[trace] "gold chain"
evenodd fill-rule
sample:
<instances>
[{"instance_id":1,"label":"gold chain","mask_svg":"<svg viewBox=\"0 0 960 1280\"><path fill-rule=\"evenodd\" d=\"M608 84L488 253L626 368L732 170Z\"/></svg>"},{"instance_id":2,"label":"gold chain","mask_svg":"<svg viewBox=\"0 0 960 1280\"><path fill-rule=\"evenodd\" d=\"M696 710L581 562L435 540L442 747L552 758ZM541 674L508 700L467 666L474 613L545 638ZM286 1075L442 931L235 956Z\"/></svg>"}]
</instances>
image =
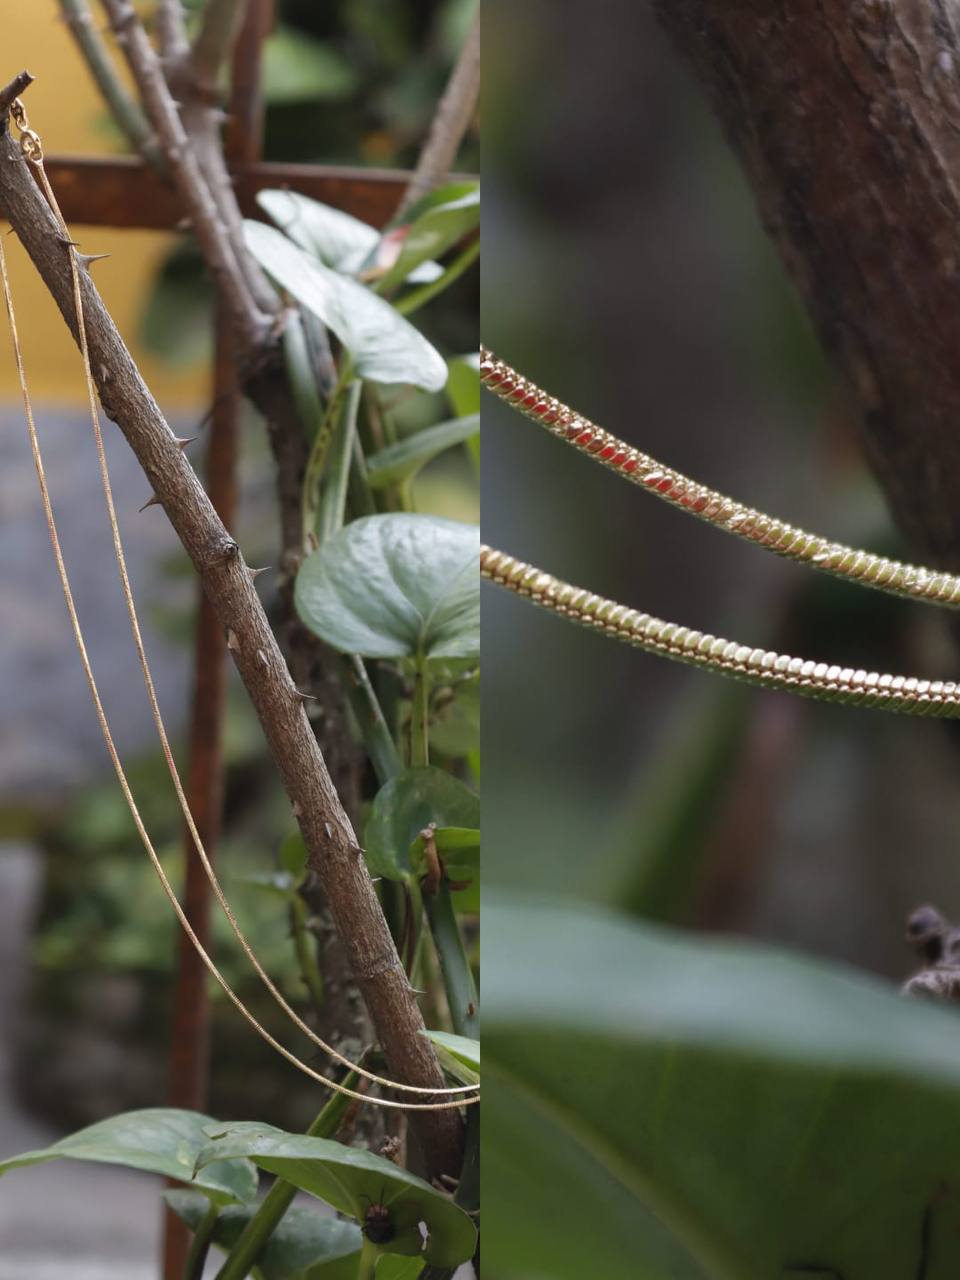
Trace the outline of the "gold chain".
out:
<instances>
[{"instance_id":1,"label":"gold chain","mask_svg":"<svg viewBox=\"0 0 960 1280\"><path fill-rule=\"evenodd\" d=\"M331 1057L367 1079L393 1089L434 1096L470 1093L470 1097L431 1103L411 1103L368 1097L316 1072L272 1037L241 1001L197 937L165 873L141 817L111 733L77 615L47 485L27 381L3 245L0 239L0 270L34 463L58 572L74 636L105 742L133 821L163 889L185 933L204 964L239 1012L265 1041L308 1076L342 1094L373 1105L406 1110L447 1110L479 1102L478 1086L430 1088L405 1084L366 1070L320 1038L293 1010L264 969L248 942L226 898L197 829L169 743L146 654L126 565L102 435L84 317L80 268L75 248L44 167L42 141L30 126L22 101L16 98L9 112L18 129L21 152L37 171L43 191L56 218L70 256L74 305L91 417L109 520L125 603L155 725L183 815L196 850L218 902L249 961L276 1002L298 1028Z\"/></svg>"}]
</instances>

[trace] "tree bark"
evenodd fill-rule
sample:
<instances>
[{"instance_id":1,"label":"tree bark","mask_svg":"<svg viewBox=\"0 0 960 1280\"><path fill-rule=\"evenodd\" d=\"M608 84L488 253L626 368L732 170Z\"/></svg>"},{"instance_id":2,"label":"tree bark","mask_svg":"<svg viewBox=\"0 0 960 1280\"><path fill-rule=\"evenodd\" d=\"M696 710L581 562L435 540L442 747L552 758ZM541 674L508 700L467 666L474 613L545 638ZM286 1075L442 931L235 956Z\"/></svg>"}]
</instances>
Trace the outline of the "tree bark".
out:
<instances>
[{"instance_id":1,"label":"tree bark","mask_svg":"<svg viewBox=\"0 0 960 1280\"><path fill-rule=\"evenodd\" d=\"M443 1087L443 1077L430 1044L422 1034L423 1019L396 952L351 825L340 802L241 553L216 514L200 482L142 378L86 270L81 281L91 362L103 409L124 433L199 575L205 593L227 638L227 644L257 713L304 838L311 866L319 874L352 969L394 1075L404 1082L431 1088ZM14 140L4 131L0 137L0 204L76 338L70 266L59 228ZM411 1113L431 1174L458 1173L463 1128L456 1111Z\"/></svg>"},{"instance_id":2,"label":"tree bark","mask_svg":"<svg viewBox=\"0 0 960 1280\"><path fill-rule=\"evenodd\" d=\"M943 0L654 0L662 23L691 64L745 169L764 221L809 309L826 350L851 389L860 414L864 448L903 531L928 557L954 572L960 569L960 67L960 9Z\"/></svg>"}]
</instances>

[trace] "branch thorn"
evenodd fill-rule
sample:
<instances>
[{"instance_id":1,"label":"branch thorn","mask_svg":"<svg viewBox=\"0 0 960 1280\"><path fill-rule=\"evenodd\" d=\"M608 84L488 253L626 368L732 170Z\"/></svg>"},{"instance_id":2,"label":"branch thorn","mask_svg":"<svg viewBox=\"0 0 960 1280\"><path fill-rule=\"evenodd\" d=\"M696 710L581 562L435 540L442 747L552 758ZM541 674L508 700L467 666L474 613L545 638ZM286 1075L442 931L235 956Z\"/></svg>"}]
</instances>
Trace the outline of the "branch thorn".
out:
<instances>
[{"instance_id":1,"label":"branch thorn","mask_svg":"<svg viewBox=\"0 0 960 1280\"><path fill-rule=\"evenodd\" d=\"M140 508L138 513L141 513L153 506L160 504L160 500L156 494L155 494Z\"/></svg>"}]
</instances>

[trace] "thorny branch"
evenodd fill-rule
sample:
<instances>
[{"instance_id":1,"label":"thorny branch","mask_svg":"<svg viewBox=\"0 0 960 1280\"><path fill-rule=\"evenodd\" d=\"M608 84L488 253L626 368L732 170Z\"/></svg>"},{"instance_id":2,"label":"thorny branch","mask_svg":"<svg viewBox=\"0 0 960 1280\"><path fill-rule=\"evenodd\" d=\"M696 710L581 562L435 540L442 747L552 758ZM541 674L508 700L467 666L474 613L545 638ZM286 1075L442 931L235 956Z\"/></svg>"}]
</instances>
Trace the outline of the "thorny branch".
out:
<instances>
[{"instance_id":1,"label":"thorny branch","mask_svg":"<svg viewBox=\"0 0 960 1280\"><path fill-rule=\"evenodd\" d=\"M105 44L92 18L87 0L59 0L61 10L91 74L115 121L136 151L155 168L162 172L165 165L148 121L139 105L128 92L121 81Z\"/></svg>"},{"instance_id":2,"label":"thorny branch","mask_svg":"<svg viewBox=\"0 0 960 1280\"><path fill-rule=\"evenodd\" d=\"M273 323L252 293L236 246L231 239L205 177L201 163L189 139L164 75L163 68L129 0L102 0L116 39L123 51L140 90L174 181L191 215L192 229L230 315L236 338L248 355L258 353L269 341Z\"/></svg>"},{"instance_id":3,"label":"thorny branch","mask_svg":"<svg viewBox=\"0 0 960 1280\"><path fill-rule=\"evenodd\" d=\"M301 830L311 865L321 878L354 975L369 1010L393 1074L405 1082L431 1088L443 1087L443 1075L424 1035L422 1016L400 963L353 830L342 807L239 548L229 536L141 376L86 269L81 284L89 347L99 397L106 413L123 431L196 569L259 718ZM0 137L0 205L77 338L70 267L57 223L13 140L5 130ZM431 1173L457 1173L462 1146L462 1125L454 1112L421 1112L414 1119Z\"/></svg>"}]
</instances>

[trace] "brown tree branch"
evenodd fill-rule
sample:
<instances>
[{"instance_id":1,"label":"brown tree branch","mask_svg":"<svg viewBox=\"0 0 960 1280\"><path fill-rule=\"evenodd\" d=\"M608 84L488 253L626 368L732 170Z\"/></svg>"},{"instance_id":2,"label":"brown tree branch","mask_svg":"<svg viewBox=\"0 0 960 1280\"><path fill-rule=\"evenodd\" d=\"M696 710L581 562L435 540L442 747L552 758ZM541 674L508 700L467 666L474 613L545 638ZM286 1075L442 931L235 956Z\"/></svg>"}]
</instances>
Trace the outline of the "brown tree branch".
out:
<instances>
[{"instance_id":1,"label":"brown tree branch","mask_svg":"<svg viewBox=\"0 0 960 1280\"><path fill-rule=\"evenodd\" d=\"M308 849L309 864L320 877L351 966L394 1075L405 1082L430 1088L443 1087L443 1076L423 1030L422 1016L399 960L353 830L329 778L325 763L239 549L229 536L136 367L87 271L81 281L91 361L102 405L126 437L196 569L259 718ZM0 204L76 338L70 266L58 225L12 138L5 131L0 138ZM463 1130L456 1112L421 1112L413 1119L431 1172L457 1174Z\"/></svg>"},{"instance_id":2,"label":"brown tree branch","mask_svg":"<svg viewBox=\"0 0 960 1280\"><path fill-rule=\"evenodd\" d=\"M34 78L28 71L24 70L20 73L6 86L0 92L0 120L5 120L16 98L20 96L33 82Z\"/></svg>"},{"instance_id":3,"label":"brown tree branch","mask_svg":"<svg viewBox=\"0 0 960 1280\"><path fill-rule=\"evenodd\" d=\"M442 97L439 101L413 176L397 211L397 217L447 178L454 165L463 138L475 113L480 85L480 9L478 5L471 27Z\"/></svg>"},{"instance_id":4,"label":"brown tree branch","mask_svg":"<svg viewBox=\"0 0 960 1280\"><path fill-rule=\"evenodd\" d=\"M960 569L960 106L960 28L955 7L941 0L920 4L897 0L852 5L840 0L656 0L659 18L695 71L747 172L767 226L806 302L822 340L860 407L865 450L904 531L930 558L953 571Z\"/></svg>"},{"instance_id":5,"label":"brown tree branch","mask_svg":"<svg viewBox=\"0 0 960 1280\"><path fill-rule=\"evenodd\" d=\"M99 31L93 21L87 0L59 0L60 9L89 70L115 122L136 152L161 173L164 169L164 162L149 124L142 110L123 84Z\"/></svg>"},{"instance_id":6,"label":"brown tree branch","mask_svg":"<svg viewBox=\"0 0 960 1280\"><path fill-rule=\"evenodd\" d=\"M212 102L217 102L219 72L230 55L250 0L208 0L202 12L200 28L196 36L190 55L190 68L192 78L197 85L202 87Z\"/></svg>"},{"instance_id":7,"label":"brown tree branch","mask_svg":"<svg viewBox=\"0 0 960 1280\"><path fill-rule=\"evenodd\" d=\"M273 323L251 288L247 276L246 254L240 255L210 188L202 161L191 144L164 75L164 70L129 0L103 0L115 38L122 49L138 86L172 177L190 213L192 229L230 315L236 338L247 354L256 353L269 343Z\"/></svg>"},{"instance_id":8,"label":"brown tree branch","mask_svg":"<svg viewBox=\"0 0 960 1280\"><path fill-rule=\"evenodd\" d=\"M158 0L155 22L161 56L165 65L169 62L174 62L185 56L189 56L189 43L181 0Z\"/></svg>"}]
</instances>

